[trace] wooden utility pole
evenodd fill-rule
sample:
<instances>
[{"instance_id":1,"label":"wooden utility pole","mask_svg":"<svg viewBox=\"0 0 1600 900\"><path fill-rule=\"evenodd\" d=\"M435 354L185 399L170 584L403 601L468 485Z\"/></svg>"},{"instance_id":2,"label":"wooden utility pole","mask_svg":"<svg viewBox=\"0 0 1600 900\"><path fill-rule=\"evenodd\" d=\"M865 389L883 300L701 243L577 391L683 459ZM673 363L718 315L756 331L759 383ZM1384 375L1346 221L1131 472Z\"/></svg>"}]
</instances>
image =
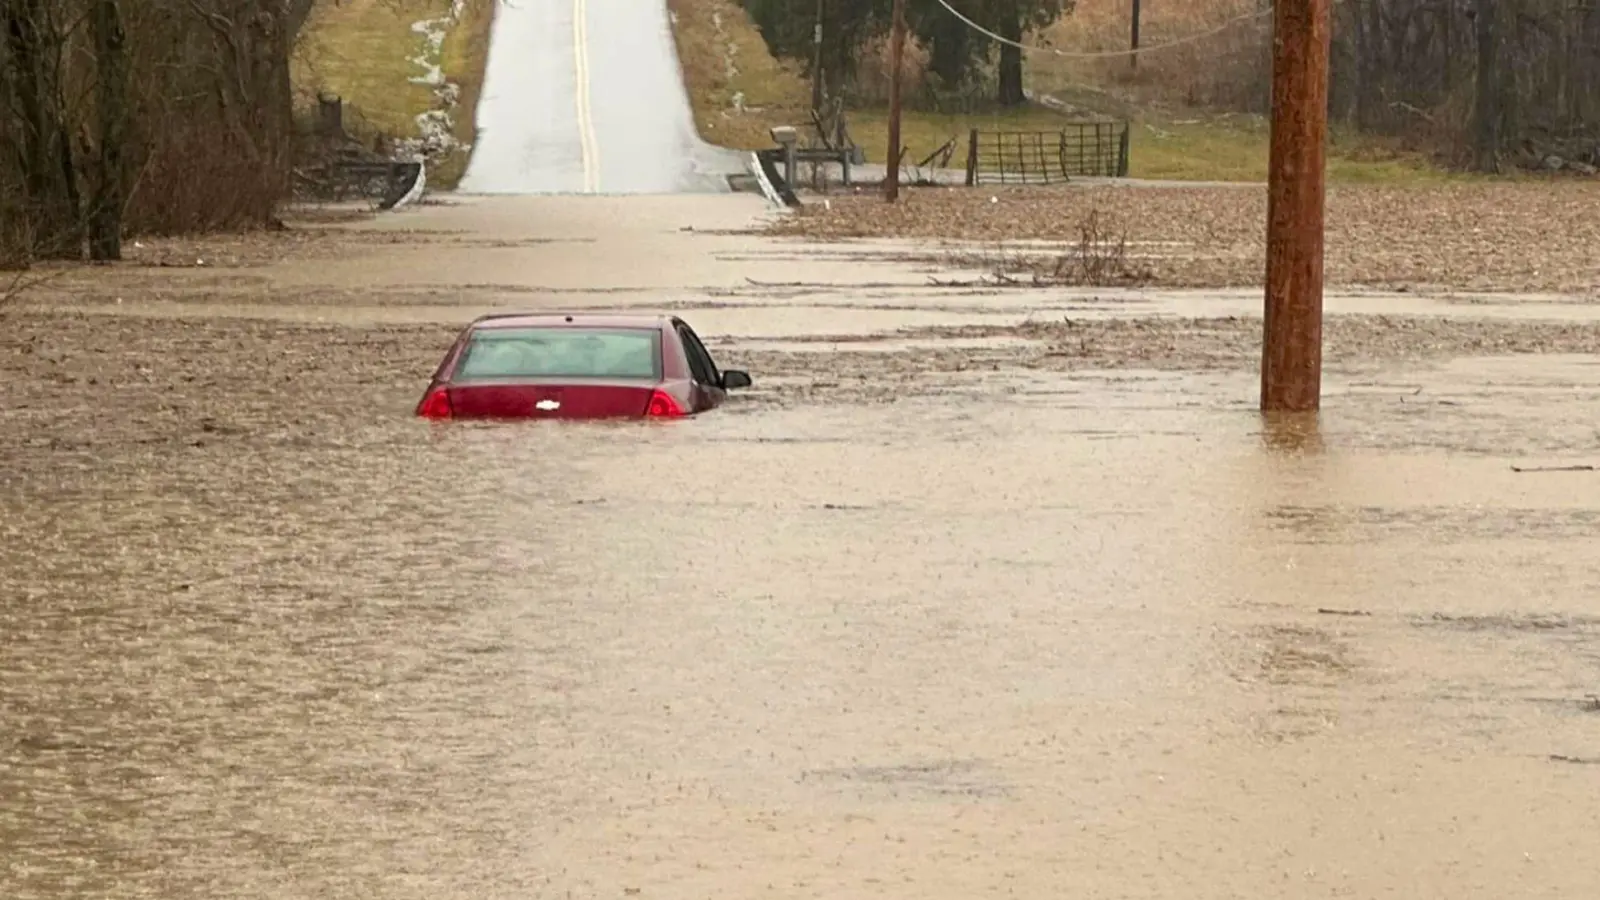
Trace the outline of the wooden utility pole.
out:
<instances>
[{"instance_id":1,"label":"wooden utility pole","mask_svg":"<svg viewBox=\"0 0 1600 900\"><path fill-rule=\"evenodd\" d=\"M822 111L824 96L823 50L824 0L817 0L813 34L812 97L812 112L820 118Z\"/></svg>"},{"instance_id":2,"label":"wooden utility pole","mask_svg":"<svg viewBox=\"0 0 1600 900\"><path fill-rule=\"evenodd\" d=\"M890 111L889 110L887 173L885 184L885 200L890 203L897 202L899 191L899 165L901 157L901 88L903 60L907 29L905 15L905 0L893 0L891 52Z\"/></svg>"},{"instance_id":3,"label":"wooden utility pole","mask_svg":"<svg viewBox=\"0 0 1600 900\"><path fill-rule=\"evenodd\" d=\"M901 68L906 60L906 0L894 0L894 17L893 32L890 39L890 93L890 170L883 184L883 198L891 203L899 199L899 159L901 152L899 141L899 85L901 81Z\"/></svg>"},{"instance_id":4,"label":"wooden utility pole","mask_svg":"<svg viewBox=\"0 0 1600 900\"><path fill-rule=\"evenodd\" d=\"M1131 0L1131 25L1130 46L1131 52L1129 56L1130 71L1137 71L1138 65L1138 52L1140 44L1141 0Z\"/></svg>"},{"instance_id":5,"label":"wooden utility pole","mask_svg":"<svg viewBox=\"0 0 1600 900\"><path fill-rule=\"evenodd\" d=\"M1320 406L1322 341L1324 216L1330 26L1329 0L1274 0L1274 31L1265 304L1260 406L1263 411L1301 412L1317 410Z\"/></svg>"}]
</instances>

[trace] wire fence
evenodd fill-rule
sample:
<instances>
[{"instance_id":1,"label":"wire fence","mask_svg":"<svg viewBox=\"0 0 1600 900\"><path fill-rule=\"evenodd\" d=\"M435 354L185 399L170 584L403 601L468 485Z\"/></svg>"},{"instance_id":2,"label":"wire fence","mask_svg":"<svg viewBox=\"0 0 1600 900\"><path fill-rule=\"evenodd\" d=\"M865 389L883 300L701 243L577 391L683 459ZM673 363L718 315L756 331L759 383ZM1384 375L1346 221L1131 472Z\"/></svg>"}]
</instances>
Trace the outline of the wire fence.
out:
<instances>
[{"instance_id":1,"label":"wire fence","mask_svg":"<svg viewBox=\"0 0 1600 900\"><path fill-rule=\"evenodd\" d=\"M1130 130L1128 122L1090 121L1065 123L1059 131L981 131L974 128L969 135L966 183L970 186L985 184L1053 184L1065 182L1075 177L1126 177L1128 173Z\"/></svg>"}]
</instances>

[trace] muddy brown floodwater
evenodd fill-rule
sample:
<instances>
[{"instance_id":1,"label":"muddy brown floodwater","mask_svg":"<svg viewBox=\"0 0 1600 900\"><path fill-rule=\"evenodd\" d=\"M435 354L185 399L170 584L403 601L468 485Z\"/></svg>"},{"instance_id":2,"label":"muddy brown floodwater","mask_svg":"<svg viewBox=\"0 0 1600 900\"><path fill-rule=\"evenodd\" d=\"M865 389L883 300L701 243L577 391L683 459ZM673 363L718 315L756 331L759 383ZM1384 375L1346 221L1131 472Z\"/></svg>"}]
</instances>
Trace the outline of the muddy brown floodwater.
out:
<instances>
[{"instance_id":1,"label":"muddy brown floodwater","mask_svg":"<svg viewBox=\"0 0 1600 900\"><path fill-rule=\"evenodd\" d=\"M709 231L746 222L758 207L738 198L499 202L419 210L205 271L129 267L66 279L4 314L0 382L0 897L35 898L1094 897L1120 898L1593 897L1600 888L1600 473L1558 468L1600 463L1600 331L1585 308L1508 297L1331 317L1327 405L1320 422L1264 422L1254 413L1253 324L1230 297L933 291L902 263L839 260L808 270L799 248ZM458 324L486 307L672 305L714 338L714 352L752 368L758 389L702 419L651 426L429 426L408 414Z\"/></svg>"}]
</instances>

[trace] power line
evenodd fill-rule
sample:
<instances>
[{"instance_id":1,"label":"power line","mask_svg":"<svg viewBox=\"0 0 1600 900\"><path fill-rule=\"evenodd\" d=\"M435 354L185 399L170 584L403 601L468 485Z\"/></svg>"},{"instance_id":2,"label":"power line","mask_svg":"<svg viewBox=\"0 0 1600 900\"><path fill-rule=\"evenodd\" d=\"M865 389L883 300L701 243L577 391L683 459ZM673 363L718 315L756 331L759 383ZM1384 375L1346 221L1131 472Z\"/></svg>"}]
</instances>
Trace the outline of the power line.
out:
<instances>
[{"instance_id":1,"label":"power line","mask_svg":"<svg viewBox=\"0 0 1600 900\"><path fill-rule=\"evenodd\" d=\"M1239 24L1264 18L1273 14L1270 7L1231 18L1211 29L1166 42L1131 50L1109 51L1065 51L1047 47L1023 44L1000 36L973 21L956 9L946 0L936 0L943 8L970 28L995 41L1027 52L1046 53L1061 58L1085 59L1129 57L1196 42L1224 32Z\"/></svg>"}]
</instances>

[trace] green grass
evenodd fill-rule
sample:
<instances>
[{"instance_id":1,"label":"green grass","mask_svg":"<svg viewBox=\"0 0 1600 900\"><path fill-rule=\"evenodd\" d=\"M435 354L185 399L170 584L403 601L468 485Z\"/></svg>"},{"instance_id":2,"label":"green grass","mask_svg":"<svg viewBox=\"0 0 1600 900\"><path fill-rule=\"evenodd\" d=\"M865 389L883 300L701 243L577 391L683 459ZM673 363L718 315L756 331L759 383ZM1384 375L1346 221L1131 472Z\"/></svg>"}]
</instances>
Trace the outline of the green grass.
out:
<instances>
[{"instance_id":1,"label":"green grass","mask_svg":"<svg viewBox=\"0 0 1600 900\"><path fill-rule=\"evenodd\" d=\"M483 83L491 28L496 0L466 0L460 21L443 43L441 67L446 78L461 87L459 103L453 117L453 133L463 146L470 148L476 139L475 114ZM432 175L434 183L442 188L454 188L464 173L471 154L470 150L454 154L436 167Z\"/></svg>"},{"instance_id":2,"label":"green grass","mask_svg":"<svg viewBox=\"0 0 1600 900\"><path fill-rule=\"evenodd\" d=\"M1023 110L986 114L950 115L908 110L902 111L901 140L907 162L913 166L932 153L948 140L955 138L957 146L948 166L959 169L966 166L969 131L974 128L985 131L1046 131L1060 128L1061 117L1043 108L1031 107ZM884 165L888 156L888 115L885 109L851 110L846 116L852 138L863 147L868 162Z\"/></svg>"},{"instance_id":3,"label":"green grass","mask_svg":"<svg viewBox=\"0 0 1600 900\"><path fill-rule=\"evenodd\" d=\"M1141 178L1186 181L1228 181L1261 182L1267 179L1270 133L1267 119L1251 116L1160 116L1147 113L1136 118L1130 151L1130 175ZM1360 135L1337 128L1331 133L1327 152L1329 181L1348 183L1372 183L1440 181L1466 177L1439 167L1420 153L1408 152L1380 139Z\"/></svg>"},{"instance_id":4,"label":"green grass","mask_svg":"<svg viewBox=\"0 0 1600 900\"><path fill-rule=\"evenodd\" d=\"M778 62L771 56L760 33L742 7L732 0L667 0L675 20L674 34L685 85L701 136L709 142L737 149L759 149L773 146L768 130L775 125L808 123L810 96L808 83L799 76L795 66ZM742 99L743 110L735 108L735 97Z\"/></svg>"},{"instance_id":5,"label":"green grass","mask_svg":"<svg viewBox=\"0 0 1600 900\"><path fill-rule=\"evenodd\" d=\"M293 74L304 96L329 89L346 99L347 124L356 135L415 136L415 118L435 102L429 88L408 82L419 70L410 60L423 44L410 25L448 10L448 0L320 0L298 54ZM686 85L702 137L716 144L747 150L772 146L768 131L775 124L807 125L810 89L794 65L773 60L747 14L734 0L669 0ZM1265 181L1269 131L1262 117L1169 111L1139 106L1110 90L1075 83L1052 92L1077 107L1109 118L1133 120L1129 175L1139 178L1186 181ZM1066 118L1055 110L1030 105L1021 109L951 116L907 109L901 126L908 160L917 163L953 136L957 142L950 166L964 168L969 130L1052 131ZM1329 147L1329 181L1352 183L1439 181L1463 177L1378 140L1336 131ZM442 66L447 77L463 89L454 119L456 138L469 146L475 138L474 112L480 91L495 0L468 0L462 20L444 42ZM887 154L887 115L884 109L860 109L848 113L850 131L871 162L883 163ZM436 187L451 188L466 168L467 152L437 163L429 179Z\"/></svg>"},{"instance_id":6,"label":"green grass","mask_svg":"<svg viewBox=\"0 0 1600 900\"><path fill-rule=\"evenodd\" d=\"M773 146L767 130L775 124L808 125L809 88L794 66L775 62L746 13L732 0L668 0L677 20L675 31L685 79L702 136L709 141L734 148L755 149ZM1093 116L1133 121L1130 149L1130 177L1161 180L1262 182L1266 179L1269 137L1266 121L1259 117L1204 113L1171 113L1140 104L1115 91L1079 81L1047 78L1053 94ZM1020 109L950 116L908 108L902 118L902 139L907 159L916 164L954 136L957 147L948 165L957 169L965 167L969 130L1052 131L1060 128L1064 115L1052 109L1032 105ZM1329 181L1356 183L1433 181L1458 178L1419 154L1405 152L1382 141L1336 131L1329 145ZM887 113L879 107L848 111L850 134L864 149L869 162L883 163L887 156ZM740 94L754 111L734 112L733 95Z\"/></svg>"},{"instance_id":7,"label":"green grass","mask_svg":"<svg viewBox=\"0 0 1600 900\"><path fill-rule=\"evenodd\" d=\"M292 70L297 87L303 92L330 91L344 98L348 127L399 136L415 135L415 116L431 108L433 100L429 87L407 81L420 71L409 59L421 50L422 38L411 30L411 24L448 8L448 0L345 0L339 3L321 0L309 20Z\"/></svg>"},{"instance_id":8,"label":"green grass","mask_svg":"<svg viewBox=\"0 0 1600 900\"><path fill-rule=\"evenodd\" d=\"M410 60L424 49L423 37L411 29L415 22L448 14L449 0L319 0L298 47L292 73L299 94L308 100L320 91L331 91L344 99L347 131L364 140L380 134L401 139L418 136L416 117L434 107L435 99L430 87L409 81L423 70ZM441 67L447 79L461 86L461 101L454 113L454 133L458 140L470 145L474 137L473 114L481 87L494 0L467 0L461 20L443 43ZM430 174L430 183L443 189L454 185L464 170L468 154L459 153L439 162Z\"/></svg>"},{"instance_id":9,"label":"green grass","mask_svg":"<svg viewBox=\"0 0 1600 900\"><path fill-rule=\"evenodd\" d=\"M1158 180L1257 182L1266 181L1269 141L1266 121L1244 117L1214 117L1208 120L1159 118L1147 115L1135 118L1130 143L1129 177ZM907 111L902 118L902 140L908 161L917 163L954 135L958 140L950 166L958 169L966 166L968 130L1057 131L1068 117L1047 107L1031 106L1015 110L985 114L945 115ZM1328 156L1329 181L1360 183L1449 179L1463 177L1439 168L1420 155L1406 153L1372 140L1337 132L1330 141ZM848 119L853 138L864 147L868 161L882 163L887 157L887 113L883 109L851 111Z\"/></svg>"}]
</instances>

